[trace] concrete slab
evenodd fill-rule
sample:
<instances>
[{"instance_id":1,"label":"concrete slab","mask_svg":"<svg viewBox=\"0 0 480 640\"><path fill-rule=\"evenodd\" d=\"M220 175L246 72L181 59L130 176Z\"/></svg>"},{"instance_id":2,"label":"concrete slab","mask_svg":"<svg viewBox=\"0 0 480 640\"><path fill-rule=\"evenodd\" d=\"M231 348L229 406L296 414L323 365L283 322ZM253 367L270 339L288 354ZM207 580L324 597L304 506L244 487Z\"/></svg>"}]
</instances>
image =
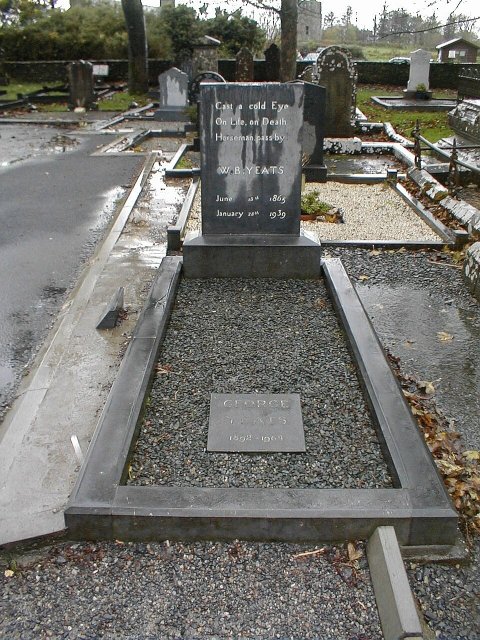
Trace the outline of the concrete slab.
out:
<instances>
[{"instance_id":1,"label":"concrete slab","mask_svg":"<svg viewBox=\"0 0 480 640\"><path fill-rule=\"evenodd\" d=\"M420 640L424 637L400 551L394 527L378 527L370 539L367 546L367 553L378 610L385 640L402 640L408 638L412 640Z\"/></svg>"},{"instance_id":2,"label":"concrete slab","mask_svg":"<svg viewBox=\"0 0 480 640\"><path fill-rule=\"evenodd\" d=\"M149 159L106 238L93 257L88 267L57 321L29 376L24 383L19 397L6 417L0 433L0 496L0 546L61 532L65 526L63 511L79 471L79 463L70 437L77 436L83 454L87 451L100 413L115 377L128 336L132 331L146 295L145 285L151 282L166 250L165 245L158 247L152 243L152 235L158 238L159 232L153 219L148 225L136 225L132 215L152 164ZM99 315L120 284L125 286L125 303L129 312L119 328L96 331ZM166 225L161 221L161 233L165 232ZM128 237L128 242L121 242L122 237Z\"/></svg>"}]
</instances>

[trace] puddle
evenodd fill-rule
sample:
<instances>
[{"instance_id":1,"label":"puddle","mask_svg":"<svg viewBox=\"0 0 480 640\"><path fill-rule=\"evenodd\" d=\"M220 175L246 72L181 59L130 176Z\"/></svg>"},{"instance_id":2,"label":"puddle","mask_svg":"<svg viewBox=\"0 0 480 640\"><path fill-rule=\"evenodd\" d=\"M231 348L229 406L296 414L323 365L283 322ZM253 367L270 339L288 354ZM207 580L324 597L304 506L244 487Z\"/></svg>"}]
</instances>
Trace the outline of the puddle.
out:
<instances>
[{"instance_id":1,"label":"puddle","mask_svg":"<svg viewBox=\"0 0 480 640\"><path fill-rule=\"evenodd\" d=\"M358 286L358 292L384 345L401 358L402 368L406 373L419 372L435 386L437 403L441 410L444 399L449 408L449 417L461 423L468 447L480 448L480 366L480 324L478 314L473 310L459 308L441 298L441 294L433 296L424 288L375 286Z\"/></svg>"},{"instance_id":2,"label":"puddle","mask_svg":"<svg viewBox=\"0 0 480 640\"><path fill-rule=\"evenodd\" d=\"M2 160L0 164L0 168L6 168L16 163L31 159L36 157L62 153L72 151L78 146L79 142L73 135L66 135L65 130L46 125L38 126L33 126L9 125L2 128Z\"/></svg>"}]
</instances>

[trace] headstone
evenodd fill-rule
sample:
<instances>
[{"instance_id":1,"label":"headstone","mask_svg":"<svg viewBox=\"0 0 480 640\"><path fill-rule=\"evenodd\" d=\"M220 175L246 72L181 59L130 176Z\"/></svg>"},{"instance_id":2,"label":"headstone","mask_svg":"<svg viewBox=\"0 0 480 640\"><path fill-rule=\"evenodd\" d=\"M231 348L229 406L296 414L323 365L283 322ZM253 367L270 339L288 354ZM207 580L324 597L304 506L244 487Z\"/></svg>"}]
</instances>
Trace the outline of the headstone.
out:
<instances>
[{"instance_id":1,"label":"headstone","mask_svg":"<svg viewBox=\"0 0 480 640\"><path fill-rule=\"evenodd\" d=\"M353 132L353 125L355 117L356 103L356 87L357 75L356 68L350 51L337 45L324 48L319 55L317 64L318 68L319 84L325 87L326 91L325 133L326 137L350 137Z\"/></svg>"},{"instance_id":2,"label":"headstone","mask_svg":"<svg viewBox=\"0 0 480 640\"><path fill-rule=\"evenodd\" d=\"M69 100L73 109L79 108L83 108L87 109L91 107L94 99L93 65L89 62L81 60L68 64L68 74L70 95Z\"/></svg>"},{"instance_id":3,"label":"headstone","mask_svg":"<svg viewBox=\"0 0 480 640\"><path fill-rule=\"evenodd\" d=\"M264 52L265 58L265 80L268 82L277 82L280 78L280 49L276 44L272 43Z\"/></svg>"},{"instance_id":4,"label":"headstone","mask_svg":"<svg viewBox=\"0 0 480 640\"><path fill-rule=\"evenodd\" d=\"M448 115L448 122L451 128L457 133L467 138L477 144L480 144L480 99L469 99L461 101Z\"/></svg>"},{"instance_id":5,"label":"headstone","mask_svg":"<svg viewBox=\"0 0 480 640\"><path fill-rule=\"evenodd\" d=\"M316 277L319 272L320 245L300 235L301 158L302 152L303 111L305 90L302 83L281 84L277 83L227 83L223 84L202 84L200 94L200 114L202 205L202 236L188 238L184 244L184 272L187 277L238 276L271 277Z\"/></svg>"},{"instance_id":6,"label":"headstone","mask_svg":"<svg viewBox=\"0 0 480 640\"><path fill-rule=\"evenodd\" d=\"M422 49L418 49L410 54L410 69L409 78L406 91L404 93L406 98L414 97L419 93L424 94L419 97L431 97L431 93L429 89L429 82L430 60L431 56L430 52Z\"/></svg>"},{"instance_id":7,"label":"headstone","mask_svg":"<svg viewBox=\"0 0 480 640\"><path fill-rule=\"evenodd\" d=\"M211 397L207 451L255 453L292 452L305 452L305 441L300 402L300 396L296 394L224 394L212 393Z\"/></svg>"},{"instance_id":8,"label":"headstone","mask_svg":"<svg viewBox=\"0 0 480 640\"><path fill-rule=\"evenodd\" d=\"M324 87L311 83L303 82L305 92L303 123L302 148L302 156L303 172L307 181L325 182L327 178L327 169L324 163L323 155L324 151L326 95L326 91Z\"/></svg>"},{"instance_id":9,"label":"headstone","mask_svg":"<svg viewBox=\"0 0 480 640\"><path fill-rule=\"evenodd\" d=\"M254 79L254 66L253 55L250 50L244 47L238 52L236 56L235 82L252 82Z\"/></svg>"},{"instance_id":10,"label":"headstone","mask_svg":"<svg viewBox=\"0 0 480 640\"><path fill-rule=\"evenodd\" d=\"M177 68L173 67L159 75L158 79L159 83L159 98L160 102L159 109L155 111L154 118L158 120L169 121L188 121L189 119L185 109L188 105L188 76Z\"/></svg>"},{"instance_id":11,"label":"headstone","mask_svg":"<svg viewBox=\"0 0 480 640\"><path fill-rule=\"evenodd\" d=\"M209 36L203 36L193 45L192 66L192 77L194 77L201 73L208 71L218 72L218 49L221 43L219 40Z\"/></svg>"},{"instance_id":12,"label":"headstone","mask_svg":"<svg viewBox=\"0 0 480 640\"><path fill-rule=\"evenodd\" d=\"M0 49L0 86L4 86L8 85L9 81L6 73L4 65L3 58L4 53L2 49Z\"/></svg>"},{"instance_id":13,"label":"headstone","mask_svg":"<svg viewBox=\"0 0 480 640\"><path fill-rule=\"evenodd\" d=\"M206 85L201 96L201 133L202 227L205 235L230 233L239 234L298 234L301 184L301 143L303 104L303 86L294 84L288 85L277 84L274 88L251 83L246 84Z\"/></svg>"}]
</instances>

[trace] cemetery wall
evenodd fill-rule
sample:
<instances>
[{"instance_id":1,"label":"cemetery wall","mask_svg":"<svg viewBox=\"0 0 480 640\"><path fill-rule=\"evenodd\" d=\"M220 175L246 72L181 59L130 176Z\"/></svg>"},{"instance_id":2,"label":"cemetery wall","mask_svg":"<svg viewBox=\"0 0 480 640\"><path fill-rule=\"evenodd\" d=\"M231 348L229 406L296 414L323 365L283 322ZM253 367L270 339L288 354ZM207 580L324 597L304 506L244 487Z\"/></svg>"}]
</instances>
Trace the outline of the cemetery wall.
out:
<instances>
[{"instance_id":1,"label":"cemetery wall","mask_svg":"<svg viewBox=\"0 0 480 640\"><path fill-rule=\"evenodd\" d=\"M62 82L67 82L67 64L71 61L50 61L18 62L4 61L5 70L9 77L19 81ZM365 84L406 85L409 77L409 65L384 62L379 62L357 61L358 83ZM448 88L457 89L459 75L465 68L474 69L480 72L480 64L473 64L465 65L445 63L432 63L430 70L430 86L434 89ZM128 60L98 60L94 64L109 64L109 81L127 81L128 71ZM151 59L149 63L149 71L150 81L153 85L157 83L158 75L173 65L170 61ZM235 60L219 60L219 73L228 81L235 81ZM255 81L266 81L266 66L264 60L254 60ZM297 62L297 74L301 73L309 63Z\"/></svg>"}]
</instances>

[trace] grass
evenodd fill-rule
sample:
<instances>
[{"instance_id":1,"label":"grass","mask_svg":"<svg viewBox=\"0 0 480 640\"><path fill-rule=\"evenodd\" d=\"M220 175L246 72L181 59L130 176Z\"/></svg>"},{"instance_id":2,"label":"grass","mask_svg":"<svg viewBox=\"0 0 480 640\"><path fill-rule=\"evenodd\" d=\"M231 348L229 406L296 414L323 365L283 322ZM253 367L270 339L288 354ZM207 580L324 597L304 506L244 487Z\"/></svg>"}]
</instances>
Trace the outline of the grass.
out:
<instances>
[{"instance_id":1,"label":"grass","mask_svg":"<svg viewBox=\"0 0 480 640\"><path fill-rule=\"evenodd\" d=\"M0 97L1 100L16 100L19 93L26 94L36 91L42 90L44 86L52 86L59 85L59 82L51 83L28 83L24 82L20 83L15 82L11 82L11 83L1 88L7 92L6 94L2 94Z\"/></svg>"},{"instance_id":2,"label":"grass","mask_svg":"<svg viewBox=\"0 0 480 640\"><path fill-rule=\"evenodd\" d=\"M122 112L130 108L131 102L136 102L139 106L143 106L149 103L150 98L146 95L131 94L125 91L115 93L112 97L99 101L99 110L104 111L109 111ZM11 100L16 100L19 93L26 94L36 91L42 90L44 86L54 86L60 84L59 82L38 83L14 82L10 82L10 84L1 88L6 90L8 93L0 95L0 100L4 101ZM45 105L37 104L38 109L42 111L51 111L56 112L68 110L67 103L57 103ZM56 95L52 93L49 95Z\"/></svg>"},{"instance_id":3,"label":"grass","mask_svg":"<svg viewBox=\"0 0 480 640\"><path fill-rule=\"evenodd\" d=\"M139 107L144 106L152 101L147 95L141 94L131 94L125 90L120 92L116 92L113 96L106 99L99 100L98 104L100 111L117 111L122 112L131 108L132 102L136 102Z\"/></svg>"},{"instance_id":4,"label":"grass","mask_svg":"<svg viewBox=\"0 0 480 640\"><path fill-rule=\"evenodd\" d=\"M386 87L382 85L358 85L357 90L357 106L367 117L371 122L380 122L389 121L399 134L411 139L411 133L418 119L420 127L421 134L431 142L435 142L442 138L454 135L448 124L447 112L419 112L403 110L387 110L371 101L371 96L401 96L403 91L404 87ZM456 91L443 90L434 92L434 98L456 98Z\"/></svg>"}]
</instances>

